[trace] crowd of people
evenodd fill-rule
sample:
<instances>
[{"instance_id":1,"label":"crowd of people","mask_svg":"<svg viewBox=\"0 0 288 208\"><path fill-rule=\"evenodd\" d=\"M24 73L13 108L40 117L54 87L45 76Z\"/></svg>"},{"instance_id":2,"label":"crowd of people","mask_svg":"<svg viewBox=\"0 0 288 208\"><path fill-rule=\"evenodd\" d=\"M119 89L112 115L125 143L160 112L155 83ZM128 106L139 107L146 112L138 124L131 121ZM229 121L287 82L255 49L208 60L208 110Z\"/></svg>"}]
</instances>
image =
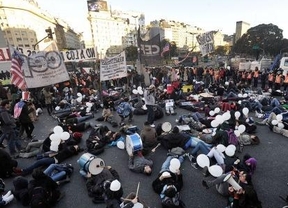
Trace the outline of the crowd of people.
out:
<instances>
[{"instance_id":1,"label":"crowd of people","mask_svg":"<svg viewBox=\"0 0 288 208\"><path fill-rule=\"evenodd\" d=\"M60 189L60 185L70 182L74 167L64 161L84 151L91 156L101 155L107 146L120 146L128 138L139 140L140 146L128 153L128 169L135 173L151 174L154 168L160 173L151 185L156 194L158 194L163 208L174 207L182 208L187 206L180 195L183 185L183 176L181 172L181 163L188 159L194 169L201 169L205 176L211 174L216 180L203 180L202 185L207 189L215 186L220 195L227 197L227 207L236 208L258 208L262 206L252 182L253 175L257 168L257 159L251 154L245 154L241 158L234 156L237 151L240 155L245 145L257 145L261 142L256 133L257 125L266 124L275 132L288 137L288 132L285 92L278 90L286 90L285 75L280 85L275 76L275 84L271 85L270 80L265 77L267 73L256 68L253 72L241 72L228 68L179 68L165 68L149 70L150 82L147 87L136 72L125 79L102 82L102 88L106 92L100 92L99 83L95 82L97 75L76 73L71 75L71 81L31 91L31 98L26 91L21 92L13 86L8 91L0 85L1 108L0 117L2 135L0 139L0 189L1 193L0 208L15 199L24 206L37 207L52 207L65 195ZM108 208L132 207L137 203L141 207L150 207L135 193L130 193L125 199L120 177L117 171L110 166L107 166L96 175L83 166L87 191L94 203L105 203ZM42 111L47 111L47 116L52 116L57 124L69 137L56 138L56 130L47 133L47 139L37 140L33 135L34 125ZM174 127L170 122L158 123L154 121L164 116L163 107L168 117L176 106L187 109L187 114L180 115ZM159 171L149 156L161 147L167 150L167 157ZM36 162L27 167L21 167L17 161L19 157L24 158L37 157ZM148 115L141 128L132 125L138 115ZM5 192L4 180L9 177L14 177L12 191ZM82 138L84 131L91 130L87 139ZM90 119L95 119L101 124L94 126ZM101 116L97 119L93 115L101 110ZM272 93L279 93L283 98L279 99ZM256 123L253 119L256 117L264 121ZM30 174L34 177L29 182L26 176ZM27 145L23 146L23 140L27 140ZM211 170L211 166L215 167L216 173ZM238 186L231 185L234 180ZM260 79L261 87L257 88ZM185 88L184 83L191 87ZM210 162L203 165L203 161ZM100 96L103 102L99 103ZM255 111L255 116L250 115ZM115 118L116 113L120 118Z\"/></svg>"}]
</instances>

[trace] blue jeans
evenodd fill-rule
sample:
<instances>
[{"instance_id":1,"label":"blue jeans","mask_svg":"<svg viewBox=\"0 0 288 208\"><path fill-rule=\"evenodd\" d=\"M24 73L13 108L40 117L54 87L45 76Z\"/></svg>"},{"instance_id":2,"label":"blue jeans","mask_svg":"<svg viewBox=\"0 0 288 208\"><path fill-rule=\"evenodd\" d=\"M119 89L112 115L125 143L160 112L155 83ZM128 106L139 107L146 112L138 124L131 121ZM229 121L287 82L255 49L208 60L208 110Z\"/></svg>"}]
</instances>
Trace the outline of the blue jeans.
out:
<instances>
[{"instance_id":1,"label":"blue jeans","mask_svg":"<svg viewBox=\"0 0 288 208\"><path fill-rule=\"evenodd\" d=\"M194 137L190 137L190 141L189 139L188 141L185 145L184 148L185 150L189 148L190 147L195 148L199 142L200 142L204 143L207 147L211 147L213 145L209 144L208 144L199 139L200 138Z\"/></svg>"},{"instance_id":2,"label":"blue jeans","mask_svg":"<svg viewBox=\"0 0 288 208\"><path fill-rule=\"evenodd\" d=\"M5 138L6 140L8 135L7 134L7 133L2 133L1 137L0 138L0 144L2 144Z\"/></svg>"},{"instance_id":3,"label":"blue jeans","mask_svg":"<svg viewBox=\"0 0 288 208\"><path fill-rule=\"evenodd\" d=\"M272 107L279 107L281 105L278 99L277 98L273 98L270 104Z\"/></svg>"},{"instance_id":4,"label":"blue jeans","mask_svg":"<svg viewBox=\"0 0 288 208\"><path fill-rule=\"evenodd\" d=\"M198 112L196 112L192 114L192 117L194 120L199 122L199 118L200 119L204 117Z\"/></svg>"},{"instance_id":5,"label":"blue jeans","mask_svg":"<svg viewBox=\"0 0 288 208\"><path fill-rule=\"evenodd\" d=\"M89 119L93 118L93 115L87 115L85 116L77 117L77 123L80 123Z\"/></svg>"},{"instance_id":6,"label":"blue jeans","mask_svg":"<svg viewBox=\"0 0 288 208\"><path fill-rule=\"evenodd\" d=\"M66 172L64 171L58 171L56 168L60 165L58 164L51 164L45 171L44 169L44 174L45 174L51 178L52 178L53 181L59 181L65 177L66 176Z\"/></svg>"},{"instance_id":7,"label":"blue jeans","mask_svg":"<svg viewBox=\"0 0 288 208\"><path fill-rule=\"evenodd\" d=\"M161 167L160 173L164 172L165 171L171 171L169 170L170 162L174 157L172 156L168 156L164 162ZM178 157L179 160L181 164L182 164L182 163L184 160L183 156Z\"/></svg>"},{"instance_id":8,"label":"blue jeans","mask_svg":"<svg viewBox=\"0 0 288 208\"><path fill-rule=\"evenodd\" d=\"M148 115L147 120L149 124L153 124L154 123L155 115L153 108L154 107L156 106L153 105L146 105L147 109L147 117Z\"/></svg>"},{"instance_id":9,"label":"blue jeans","mask_svg":"<svg viewBox=\"0 0 288 208\"><path fill-rule=\"evenodd\" d=\"M202 153L203 154L207 155L210 151L210 148L205 145L204 142L200 141L201 142L198 142L194 149L193 149L191 153L193 156L197 156L198 151L200 150Z\"/></svg>"},{"instance_id":10,"label":"blue jeans","mask_svg":"<svg viewBox=\"0 0 288 208\"><path fill-rule=\"evenodd\" d=\"M8 146L10 154L12 155L16 153L16 148L20 151L22 147L21 146L20 140L16 131L17 130L14 130L8 133L5 134L7 134Z\"/></svg>"},{"instance_id":11,"label":"blue jeans","mask_svg":"<svg viewBox=\"0 0 288 208\"><path fill-rule=\"evenodd\" d=\"M55 160L52 156L52 158L50 157L46 157L48 158L43 158L37 161L33 164L27 168L23 169L23 173L24 175L32 173L34 169L39 168L37 167L47 166L55 163Z\"/></svg>"}]
</instances>

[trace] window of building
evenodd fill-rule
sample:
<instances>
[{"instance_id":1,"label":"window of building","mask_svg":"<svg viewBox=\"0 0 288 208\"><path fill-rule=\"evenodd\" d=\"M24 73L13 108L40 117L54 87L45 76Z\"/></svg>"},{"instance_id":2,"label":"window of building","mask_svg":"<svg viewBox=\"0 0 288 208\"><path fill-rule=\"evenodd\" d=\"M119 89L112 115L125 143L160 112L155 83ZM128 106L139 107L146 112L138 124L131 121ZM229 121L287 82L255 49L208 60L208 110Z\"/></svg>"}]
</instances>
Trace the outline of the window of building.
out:
<instances>
[{"instance_id":1,"label":"window of building","mask_svg":"<svg viewBox=\"0 0 288 208\"><path fill-rule=\"evenodd\" d=\"M21 31L22 36L27 36L27 33L25 31Z\"/></svg>"},{"instance_id":2,"label":"window of building","mask_svg":"<svg viewBox=\"0 0 288 208\"><path fill-rule=\"evenodd\" d=\"M22 41L22 38L17 38L15 39L19 42Z\"/></svg>"},{"instance_id":3,"label":"window of building","mask_svg":"<svg viewBox=\"0 0 288 208\"><path fill-rule=\"evenodd\" d=\"M31 46L29 44L25 44L25 47L29 48Z\"/></svg>"},{"instance_id":4,"label":"window of building","mask_svg":"<svg viewBox=\"0 0 288 208\"><path fill-rule=\"evenodd\" d=\"M23 47L23 44L20 44L17 46L22 47Z\"/></svg>"},{"instance_id":5,"label":"window of building","mask_svg":"<svg viewBox=\"0 0 288 208\"><path fill-rule=\"evenodd\" d=\"M10 30L6 30L7 35L8 34L11 34L11 31Z\"/></svg>"},{"instance_id":6,"label":"window of building","mask_svg":"<svg viewBox=\"0 0 288 208\"><path fill-rule=\"evenodd\" d=\"M23 38L24 41L28 41L28 38Z\"/></svg>"}]
</instances>

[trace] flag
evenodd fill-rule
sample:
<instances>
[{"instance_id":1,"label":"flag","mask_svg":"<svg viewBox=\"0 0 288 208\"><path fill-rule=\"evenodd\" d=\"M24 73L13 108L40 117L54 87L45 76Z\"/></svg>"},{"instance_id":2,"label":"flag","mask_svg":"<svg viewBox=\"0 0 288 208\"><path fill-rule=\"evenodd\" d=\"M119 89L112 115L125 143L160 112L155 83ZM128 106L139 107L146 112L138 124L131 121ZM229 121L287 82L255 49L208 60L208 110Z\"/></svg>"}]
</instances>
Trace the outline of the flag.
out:
<instances>
[{"instance_id":1,"label":"flag","mask_svg":"<svg viewBox=\"0 0 288 208\"><path fill-rule=\"evenodd\" d=\"M11 83L18 87L20 89L25 89L27 85L26 84L23 73L21 68L24 61L20 54L17 50L13 50L15 51L12 53L11 67L10 71L11 75Z\"/></svg>"},{"instance_id":2,"label":"flag","mask_svg":"<svg viewBox=\"0 0 288 208\"><path fill-rule=\"evenodd\" d=\"M170 46L169 42L167 42L162 50L161 56L163 57L165 52L170 51Z\"/></svg>"}]
</instances>

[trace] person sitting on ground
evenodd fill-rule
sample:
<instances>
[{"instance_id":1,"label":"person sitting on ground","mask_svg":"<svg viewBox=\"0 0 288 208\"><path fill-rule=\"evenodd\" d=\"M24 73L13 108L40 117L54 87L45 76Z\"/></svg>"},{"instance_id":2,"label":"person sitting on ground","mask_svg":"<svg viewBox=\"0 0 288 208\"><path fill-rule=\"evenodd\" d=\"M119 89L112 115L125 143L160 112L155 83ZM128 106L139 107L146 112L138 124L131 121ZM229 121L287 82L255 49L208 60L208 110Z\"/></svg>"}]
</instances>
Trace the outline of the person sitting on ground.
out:
<instances>
[{"instance_id":1,"label":"person sitting on ground","mask_svg":"<svg viewBox=\"0 0 288 208\"><path fill-rule=\"evenodd\" d=\"M184 208L185 206L183 202L180 197L180 192L183 186L183 178L181 173L179 169L175 170L173 173L170 169L169 171L170 161L171 161L173 157L172 156L168 156L164 163L163 163L159 174L157 178L153 181L152 185L153 191L160 195L161 202L162 208L167 208L171 207L180 208Z\"/></svg>"},{"instance_id":2,"label":"person sitting on ground","mask_svg":"<svg viewBox=\"0 0 288 208\"><path fill-rule=\"evenodd\" d=\"M152 160L147 159L143 156L141 151L137 151L137 152L131 155L129 155L128 168L133 172L139 173L143 173L147 175L151 175L152 172L153 162Z\"/></svg>"},{"instance_id":3,"label":"person sitting on ground","mask_svg":"<svg viewBox=\"0 0 288 208\"><path fill-rule=\"evenodd\" d=\"M121 102L117 108L117 112L121 119L120 125L124 122L125 118L129 117L129 120L127 121L131 122L133 117L133 109L130 103L129 102L129 98L125 97L123 101Z\"/></svg>"},{"instance_id":4,"label":"person sitting on ground","mask_svg":"<svg viewBox=\"0 0 288 208\"><path fill-rule=\"evenodd\" d=\"M30 203L31 208L49 208L53 206L60 200L64 197L65 193L59 191L57 183L54 181L48 176L44 174L42 170L38 169L35 169L32 175L33 179L29 181L29 186L28 184L29 189L29 193Z\"/></svg>"},{"instance_id":5,"label":"person sitting on ground","mask_svg":"<svg viewBox=\"0 0 288 208\"><path fill-rule=\"evenodd\" d=\"M47 176L51 177L53 181L55 181L58 185L70 182L70 178L74 170L74 167L70 164L65 163L63 164L53 164L49 165L49 167L43 171Z\"/></svg>"},{"instance_id":6,"label":"person sitting on ground","mask_svg":"<svg viewBox=\"0 0 288 208\"><path fill-rule=\"evenodd\" d=\"M20 173L24 176L29 174L33 172L33 170L39 167L51 165L49 164L56 164L61 163L66 159L78 154L78 152L82 150L83 149L80 149L78 145L73 145L75 146L68 146L66 147L62 150L61 151L52 153L52 152L47 156L49 157L45 157L38 160L33 164L30 166L26 168L22 169L22 173Z\"/></svg>"},{"instance_id":7,"label":"person sitting on ground","mask_svg":"<svg viewBox=\"0 0 288 208\"><path fill-rule=\"evenodd\" d=\"M112 181L117 180L119 181L120 177L117 171L110 166L106 166L106 168L104 168L102 172L96 175L93 175L89 172L87 172L86 178L87 176L86 186L88 193L89 197L92 197L93 199L92 201L97 204L105 202L103 194L104 194L104 188L106 184L109 184L109 188ZM122 186L120 190L123 194Z\"/></svg>"},{"instance_id":8,"label":"person sitting on ground","mask_svg":"<svg viewBox=\"0 0 288 208\"><path fill-rule=\"evenodd\" d=\"M258 198L257 193L254 188L252 184L251 177L251 175L244 171L241 171L239 174L239 184L242 188L241 189L236 191L231 185L228 189L230 193L230 198L228 204L230 204L231 199L233 203L233 207L238 208L246 208L255 207L260 208L262 207L261 202Z\"/></svg>"},{"instance_id":9,"label":"person sitting on ground","mask_svg":"<svg viewBox=\"0 0 288 208\"><path fill-rule=\"evenodd\" d=\"M11 191L9 191L5 194L4 195L5 191L5 184L2 178L0 178L0 207L3 207L11 202L14 198L14 196Z\"/></svg>"},{"instance_id":10,"label":"person sitting on ground","mask_svg":"<svg viewBox=\"0 0 288 208\"><path fill-rule=\"evenodd\" d=\"M143 146L142 153L143 155L147 155L151 150L153 148L158 144L157 138L156 136L156 132L155 128L152 128L148 122L145 122L142 130L140 135L142 142Z\"/></svg>"},{"instance_id":11,"label":"person sitting on ground","mask_svg":"<svg viewBox=\"0 0 288 208\"><path fill-rule=\"evenodd\" d=\"M18 176L13 179L13 183L14 189L12 191L13 194L17 200L18 201L20 202L22 206L28 206L30 203L30 201L28 189L28 180L25 178L21 176Z\"/></svg>"},{"instance_id":12,"label":"person sitting on ground","mask_svg":"<svg viewBox=\"0 0 288 208\"><path fill-rule=\"evenodd\" d=\"M0 176L1 178L5 178L13 176L17 167L18 163L16 160L12 159L10 155L4 150L0 149Z\"/></svg>"},{"instance_id":13,"label":"person sitting on ground","mask_svg":"<svg viewBox=\"0 0 288 208\"><path fill-rule=\"evenodd\" d=\"M27 145L25 149L20 152L19 157L22 158L29 158L35 156L40 153L42 153L43 150L42 149L44 140L39 140L41 141L29 142Z\"/></svg>"}]
</instances>

